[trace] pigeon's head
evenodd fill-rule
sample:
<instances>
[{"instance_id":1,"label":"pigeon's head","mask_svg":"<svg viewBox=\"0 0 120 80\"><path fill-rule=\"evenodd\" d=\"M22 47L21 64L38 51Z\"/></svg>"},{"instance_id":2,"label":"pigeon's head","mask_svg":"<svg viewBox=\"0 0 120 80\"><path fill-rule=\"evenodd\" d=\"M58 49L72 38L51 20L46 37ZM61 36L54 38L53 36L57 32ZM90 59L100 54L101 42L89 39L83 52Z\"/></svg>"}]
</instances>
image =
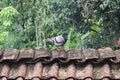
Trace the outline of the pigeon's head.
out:
<instances>
[{"instance_id":1,"label":"pigeon's head","mask_svg":"<svg viewBox=\"0 0 120 80\"><path fill-rule=\"evenodd\" d=\"M62 37L66 40L67 40L68 34L68 32L64 32L62 35Z\"/></svg>"}]
</instances>

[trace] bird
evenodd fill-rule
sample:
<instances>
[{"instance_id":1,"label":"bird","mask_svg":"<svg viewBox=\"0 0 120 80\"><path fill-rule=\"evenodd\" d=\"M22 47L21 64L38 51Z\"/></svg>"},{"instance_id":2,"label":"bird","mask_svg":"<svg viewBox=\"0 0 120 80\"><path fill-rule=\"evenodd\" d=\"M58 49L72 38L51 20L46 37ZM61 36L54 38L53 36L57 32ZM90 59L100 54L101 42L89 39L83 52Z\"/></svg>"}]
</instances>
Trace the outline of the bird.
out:
<instances>
[{"instance_id":1,"label":"bird","mask_svg":"<svg viewBox=\"0 0 120 80\"><path fill-rule=\"evenodd\" d=\"M50 43L56 46L64 46L65 42L66 43L68 35L68 32L63 32L63 34L53 37L44 39L43 41L47 43ZM60 49L61 48L57 48L58 52Z\"/></svg>"}]
</instances>

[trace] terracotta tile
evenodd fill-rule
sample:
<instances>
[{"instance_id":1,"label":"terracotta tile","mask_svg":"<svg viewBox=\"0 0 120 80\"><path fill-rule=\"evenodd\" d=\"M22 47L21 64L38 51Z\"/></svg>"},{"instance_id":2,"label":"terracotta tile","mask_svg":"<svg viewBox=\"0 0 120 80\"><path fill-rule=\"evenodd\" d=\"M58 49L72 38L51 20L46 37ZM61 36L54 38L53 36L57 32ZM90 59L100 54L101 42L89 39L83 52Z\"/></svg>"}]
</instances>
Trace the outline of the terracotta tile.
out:
<instances>
[{"instance_id":1,"label":"terracotta tile","mask_svg":"<svg viewBox=\"0 0 120 80\"><path fill-rule=\"evenodd\" d=\"M120 61L120 48L119 50L115 50L114 53L116 58L115 59L111 59L111 61L113 61L115 63L119 63Z\"/></svg>"},{"instance_id":2,"label":"terracotta tile","mask_svg":"<svg viewBox=\"0 0 120 80\"><path fill-rule=\"evenodd\" d=\"M59 79L53 78L48 79L51 80L57 80Z\"/></svg>"},{"instance_id":3,"label":"terracotta tile","mask_svg":"<svg viewBox=\"0 0 120 80\"><path fill-rule=\"evenodd\" d=\"M42 74L43 66L41 62L39 62L32 64L28 64L27 72L26 77L26 79L39 78L43 77L42 76Z\"/></svg>"},{"instance_id":4,"label":"terracotta tile","mask_svg":"<svg viewBox=\"0 0 120 80\"><path fill-rule=\"evenodd\" d=\"M33 59L34 55L34 50L30 49L22 49L21 51L20 49L19 59Z\"/></svg>"},{"instance_id":5,"label":"terracotta tile","mask_svg":"<svg viewBox=\"0 0 120 80\"><path fill-rule=\"evenodd\" d=\"M104 77L111 77L111 72L109 64L104 64L106 65L102 66L101 70L102 68L102 71L101 74L102 72L101 76Z\"/></svg>"},{"instance_id":6,"label":"terracotta tile","mask_svg":"<svg viewBox=\"0 0 120 80\"><path fill-rule=\"evenodd\" d=\"M42 80L39 78L32 78L32 80Z\"/></svg>"},{"instance_id":7,"label":"terracotta tile","mask_svg":"<svg viewBox=\"0 0 120 80\"><path fill-rule=\"evenodd\" d=\"M65 50L59 50L61 51L53 50L51 52L51 62L52 60L56 60L56 59L60 61L64 61L66 59L66 55Z\"/></svg>"},{"instance_id":8,"label":"terracotta tile","mask_svg":"<svg viewBox=\"0 0 120 80\"><path fill-rule=\"evenodd\" d=\"M115 58L115 55L113 51L110 47L102 47L104 48L100 48L97 50L100 56L100 60L106 59L110 59Z\"/></svg>"},{"instance_id":9,"label":"terracotta tile","mask_svg":"<svg viewBox=\"0 0 120 80\"><path fill-rule=\"evenodd\" d=\"M76 71L75 65L74 64L70 64L67 68L66 73L67 74L67 78L73 78L77 75L75 75Z\"/></svg>"},{"instance_id":10,"label":"terracotta tile","mask_svg":"<svg viewBox=\"0 0 120 80\"><path fill-rule=\"evenodd\" d=\"M112 77L116 79L120 79L120 64L111 64L111 71Z\"/></svg>"},{"instance_id":11,"label":"terracotta tile","mask_svg":"<svg viewBox=\"0 0 120 80\"><path fill-rule=\"evenodd\" d=\"M76 74L76 78L79 79L86 79L86 77L93 78L93 65L91 64L85 64L83 65L81 64L77 66Z\"/></svg>"},{"instance_id":12,"label":"terracotta tile","mask_svg":"<svg viewBox=\"0 0 120 80\"><path fill-rule=\"evenodd\" d=\"M16 80L25 80L21 77L17 77L19 78L16 78Z\"/></svg>"},{"instance_id":13,"label":"terracotta tile","mask_svg":"<svg viewBox=\"0 0 120 80\"><path fill-rule=\"evenodd\" d=\"M110 68L109 64L102 63L104 64L96 64L94 68L94 78L97 79L102 79L106 77L112 78L110 77L112 77Z\"/></svg>"},{"instance_id":14,"label":"terracotta tile","mask_svg":"<svg viewBox=\"0 0 120 80\"><path fill-rule=\"evenodd\" d=\"M48 75L54 77L58 77L58 73L59 69L58 63L54 63L51 67L48 73Z\"/></svg>"},{"instance_id":15,"label":"terracotta tile","mask_svg":"<svg viewBox=\"0 0 120 80\"><path fill-rule=\"evenodd\" d=\"M0 76L3 77L1 76L8 77L10 70L10 68L8 64L3 64L1 69Z\"/></svg>"},{"instance_id":16,"label":"terracotta tile","mask_svg":"<svg viewBox=\"0 0 120 80\"><path fill-rule=\"evenodd\" d=\"M9 78L14 79L18 77L25 77L27 69L27 68L26 64L22 63L15 63L17 64L13 64L11 67L10 74L9 73Z\"/></svg>"},{"instance_id":17,"label":"terracotta tile","mask_svg":"<svg viewBox=\"0 0 120 80\"><path fill-rule=\"evenodd\" d=\"M66 78L71 79L86 79L84 78L89 77L93 78L92 72L93 70L93 68L91 64L85 65L77 65L71 64L69 65L65 65L67 66L63 65L64 66L60 67L59 72L59 79L68 79Z\"/></svg>"},{"instance_id":18,"label":"terracotta tile","mask_svg":"<svg viewBox=\"0 0 120 80\"><path fill-rule=\"evenodd\" d=\"M21 54L20 55L18 50L14 49L10 49L6 50L2 53L0 49L0 56L3 55L2 60L2 62L0 62L0 80L14 79L19 80L39 80L43 79L48 80L77 80L75 79L86 80L108 80L113 79L111 80L120 79L120 63L119 65L120 59L120 50L113 51L111 48L107 47L105 48L101 48L96 51L95 49L86 49L82 52L78 49L73 49L69 50L66 52L63 50L59 51L53 50L51 52L47 49L46 48L42 48L35 50L35 54L34 51L31 49L26 49L20 50ZM93 59L98 59L98 58L103 61L102 62L94 63ZM24 60L21 59L26 59L27 62L30 59L33 59L33 61L31 60L31 63L24 63ZM114 62L115 63L110 63L103 59L108 59ZM15 62L18 58L18 54L19 55L21 60L19 60L16 62ZM77 61L82 63L76 63L73 61ZM59 63L59 59L61 62L63 63ZM98 52L100 53L96 54L98 50ZM6 60L10 60L11 61L6 61ZM113 58L117 57L116 58L116 59ZM35 59L36 62L34 62ZM13 61L15 61L14 62L10 62ZM85 59L86 57L86 61ZM92 60L93 62L91 62ZM40 61L37 61L38 60Z\"/></svg>"},{"instance_id":19,"label":"terracotta tile","mask_svg":"<svg viewBox=\"0 0 120 80\"><path fill-rule=\"evenodd\" d=\"M2 62L0 65L0 74L2 69L2 68L4 64Z\"/></svg>"},{"instance_id":20,"label":"terracotta tile","mask_svg":"<svg viewBox=\"0 0 120 80\"><path fill-rule=\"evenodd\" d=\"M80 50L78 49L70 49L72 50L68 50L66 54L67 54L68 61L73 60L77 60L82 61L84 58Z\"/></svg>"},{"instance_id":21,"label":"terracotta tile","mask_svg":"<svg viewBox=\"0 0 120 80\"><path fill-rule=\"evenodd\" d=\"M33 72L35 64L34 63L32 64L28 64L27 67L28 65L26 75L26 79L30 79L33 78Z\"/></svg>"},{"instance_id":22,"label":"terracotta tile","mask_svg":"<svg viewBox=\"0 0 120 80\"><path fill-rule=\"evenodd\" d=\"M84 56L85 56L85 58L86 60L95 59L97 60L99 57L99 56L96 50L94 49L86 49L82 51Z\"/></svg>"},{"instance_id":23,"label":"terracotta tile","mask_svg":"<svg viewBox=\"0 0 120 80\"><path fill-rule=\"evenodd\" d=\"M63 80L63 79L67 79L67 67L70 65L63 65L65 64L61 65L61 67L59 69L59 74L58 79Z\"/></svg>"},{"instance_id":24,"label":"terracotta tile","mask_svg":"<svg viewBox=\"0 0 120 80\"><path fill-rule=\"evenodd\" d=\"M87 77L89 78L85 78L84 80L92 80L94 79Z\"/></svg>"},{"instance_id":25,"label":"terracotta tile","mask_svg":"<svg viewBox=\"0 0 120 80\"><path fill-rule=\"evenodd\" d=\"M34 60L43 60L44 61L50 58L51 57L50 52L50 50L46 48L41 48L36 50L35 49L35 53Z\"/></svg>"},{"instance_id":26,"label":"terracotta tile","mask_svg":"<svg viewBox=\"0 0 120 80\"><path fill-rule=\"evenodd\" d=\"M14 60L14 62L17 58L19 54L19 50L15 49L9 49L5 50L3 55L2 60Z\"/></svg>"},{"instance_id":27,"label":"terracotta tile","mask_svg":"<svg viewBox=\"0 0 120 80\"><path fill-rule=\"evenodd\" d=\"M1 77L3 78L0 78L0 80L9 80L5 77Z\"/></svg>"},{"instance_id":28,"label":"terracotta tile","mask_svg":"<svg viewBox=\"0 0 120 80\"><path fill-rule=\"evenodd\" d=\"M106 78L101 79L104 80L110 80L112 79Z\"/></svg>"},{"instance_id":29,"label":"terracotta tile","mask_svg":"<svg viewBox=\"0 0 120 80\"><path fill-rule=\"evenodd\" d=\"M39 62L35 64L33 73L33 77L37 77L35 76L40 77L42 76L42 68L43 70L42 64L43 63Z\"/></svg>"},{"instance_id":30,"label":"terracotta tile","mask_svg":"<svg viewBox=\"0 0 120 80\"><path fill-rule=\"evenodd\" d=\"M69 80L74 80L76 79L70 78L66 79Z\"/></svg>"},{"instance_id":31,"label":"terracotta tile","mask_svg":"<svg viewBox=\"0 0 120 80\"><path fill-rule=\"evenodd\" d=\"M43 79L47 79L51 77L58 77L58 73L59 69L58 71L59 68L58 63L55 63L51 65L44 65L42 76Z\"/></svg>"}]
</instances>

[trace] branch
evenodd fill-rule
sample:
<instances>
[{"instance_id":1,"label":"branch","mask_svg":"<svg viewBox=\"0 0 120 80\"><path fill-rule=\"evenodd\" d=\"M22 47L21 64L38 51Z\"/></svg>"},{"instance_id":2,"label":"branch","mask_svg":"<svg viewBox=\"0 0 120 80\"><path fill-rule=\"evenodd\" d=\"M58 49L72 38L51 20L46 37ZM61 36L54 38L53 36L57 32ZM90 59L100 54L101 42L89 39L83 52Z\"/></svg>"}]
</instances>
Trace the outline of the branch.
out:
<instances>
[{"instance_id":1,"label":"branch","mask_svg":"<svg viewBox=\"0 0 120 80\"><path fill-rule=\"evenodd\" d=\"M35 13L33 12L33 14L32 14L32 23L33 23L33 25L35 26ZM33 2L33 6L35 6L36 0L34 0L34 2ZM33 11L35 11L33 10Z\"/></svg>"}]
</instances>

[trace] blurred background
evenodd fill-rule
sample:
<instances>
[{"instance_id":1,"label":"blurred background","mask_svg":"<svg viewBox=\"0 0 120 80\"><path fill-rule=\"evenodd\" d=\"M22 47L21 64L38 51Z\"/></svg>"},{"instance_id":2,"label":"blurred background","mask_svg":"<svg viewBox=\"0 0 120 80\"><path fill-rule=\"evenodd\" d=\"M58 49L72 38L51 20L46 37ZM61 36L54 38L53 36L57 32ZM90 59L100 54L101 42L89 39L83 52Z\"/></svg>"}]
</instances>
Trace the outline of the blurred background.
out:
<instances>
[{"instance_id":1,"label":"blurred background","mask_svg":"<svg viewBox=\"0 0 120 80\"><path fill-rule=\"evenodd\" d=\"M46 38L59 35L66 31L70 34L68 34L68 39L65 45L64 44L65 49L76 48L80 49L93 48L97 48L104 47L108 46L114 49L116 49L118 38L119 40L120 34L120 0L0 0L0 49L15 48L19 49L24 48L31 48L35 49L37 48L46 47L52 49L56 47L52 45L44 43L42 39Z\"/></svg>"}]
</instances>

